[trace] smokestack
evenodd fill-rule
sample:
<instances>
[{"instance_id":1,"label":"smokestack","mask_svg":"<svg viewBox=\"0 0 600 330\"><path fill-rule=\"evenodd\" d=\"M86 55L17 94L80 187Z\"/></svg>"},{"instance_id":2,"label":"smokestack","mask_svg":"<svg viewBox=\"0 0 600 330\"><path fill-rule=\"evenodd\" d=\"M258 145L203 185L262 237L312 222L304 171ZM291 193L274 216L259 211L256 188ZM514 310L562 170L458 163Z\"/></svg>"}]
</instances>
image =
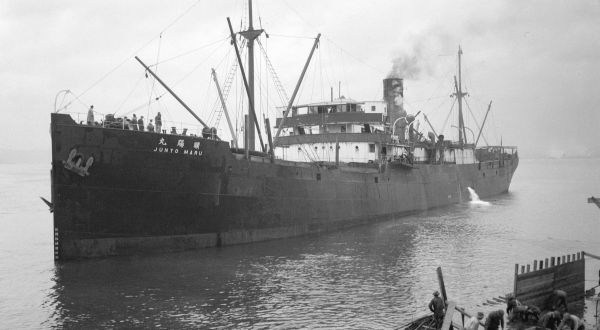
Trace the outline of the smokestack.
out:
<instances>
[{"instance_id":1,"label":"smokestack","mask_svg":"<svg viewBox=\"0 0 600 330\"><path fill-rule=\"evenodd\" d=\"M388 119L390 126L390 134L393 130L392 126L397 119L406 116L406 113L403 108L403 78L387 78L383 80L384 94L384 101L386 102ZM402 142L404 139L404 129L407 121L401 120L396 125L396 133Z\"/></svg>"}]
</instances>

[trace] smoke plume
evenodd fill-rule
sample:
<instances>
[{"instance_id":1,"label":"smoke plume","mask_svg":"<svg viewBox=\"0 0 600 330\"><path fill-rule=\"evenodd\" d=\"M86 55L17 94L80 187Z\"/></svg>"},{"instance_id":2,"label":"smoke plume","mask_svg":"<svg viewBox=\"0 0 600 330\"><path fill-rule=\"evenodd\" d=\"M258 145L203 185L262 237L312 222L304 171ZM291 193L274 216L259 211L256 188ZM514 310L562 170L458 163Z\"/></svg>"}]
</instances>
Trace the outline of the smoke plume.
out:
<instances>
[{"instance_id":1,"label":"smoke plume","mask_svg":"<svg viewBox=\"0 0 600 330\"><path fill-rule=\"evenodd\" d=\"M400 54L395 57L392 62L392 69L386 78L417 78L422 70L420 61L417 55L405 54Z\"/></svg>"}]
</instances>

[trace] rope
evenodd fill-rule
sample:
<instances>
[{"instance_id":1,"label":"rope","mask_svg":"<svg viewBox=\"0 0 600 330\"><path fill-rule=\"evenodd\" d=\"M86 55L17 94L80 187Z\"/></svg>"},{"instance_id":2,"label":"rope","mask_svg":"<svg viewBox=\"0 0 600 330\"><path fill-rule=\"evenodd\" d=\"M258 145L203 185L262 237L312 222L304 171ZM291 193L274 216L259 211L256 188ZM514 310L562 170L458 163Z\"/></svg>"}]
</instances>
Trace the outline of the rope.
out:
<instances>
[{"instance_id":1,"label":"rope","mask_svg":"<svg viewBox=\"0 0 600 330\"><path fill-rule=\"evenodd\" d=\"M126 63L129 62L132 57L137 53L148 46L150 44L158 37L154 36L147 42L133 52L128 56L121 62L100 78L96 81L79 95L79 97L82 97L93 88L122 66ZM188 13L194 7L202 0L197 0L194 4L187 9L180 15L163 29L161 31L158 36L159 37L178 21Z\"/></svg>"},{"instance_id":2,"label":"rope","mask_svg":"<svg viewBox=\"0 0 600 330\"><path fill-rule=\"evenodd\" d=\"M229 36L223 38L209 43L204 45L185 52L179 54L163 60L154 64L148 66L151 67L155 67L159 65L160 64L174 60L191 54L203 49L211 46L229 39L231 37Z\"/></svg>"},{"instance_id":3,"label":"rope","mask_svg":"<svg viewBox=\"0 0 600 330\"><path fill-rule=\"evenodd\" d=\"M456 99L454 99L454 101L448 114L445 120L443 126L442 124L442 128L440 132L444 132L446 126L451 115L453 110L456 103Z\"/></svg>"},{"instance_id":4,"label":"rope","mask_svg":"<svg viewBox=\"0 0 600 330\"><path fill-rule=\"evenodd\" d=\"M473 119L479 131L481 131L482 129L478 123L466 99L465 98L465 103L467 106L467 108ZM486 144L487 145L489 145L485 136L482 131L482 132L481 136ZM473 142L475 142L474 140Z\"/></svg>"},{"instance_id":5,"label":"rope","mask_svg":"<svg viewBox=\"0 0 600 330\"><path fill-rule=\"evenodd\" d=\"M144 77L144 75L140 75L140 77L135 84L133 89L132 89L121 103L117 108L115 112L115 113L119 112L119 111L125 103L131 96L136 89L138 88L139 84L142 80Z\"/></svg>"},{"instance_id":6,"label":"rope","mask_svg":"<svg viewBox=\"0 0 600 330\"><path fill-rule=\"evenodd\" d=\"M293 36L289 35L275 34L269 33L269 37L274 37L272 36L279 37L287 38L304 39L308 39L312 40L316 39L314 37L300 36Z\"/></svg>"},{"instance_id":7,"label":"rope","mask_svg":"<svg viewBox=\"0 0 600 330\"><path fill-rule=\"evenodd\" d=\"M148 98L147 116L149 122L150 112L150 108L152 101L152 94L154 90L156 79L152 78L152 84L150 88L150 92ZM159 60L160 53L162 41L162 32L159 37L159 40L157 52L156 62L160 61ZM156 65L155 68L155 73L158 74L158 65Z\"/></svg>"}]
</instances>

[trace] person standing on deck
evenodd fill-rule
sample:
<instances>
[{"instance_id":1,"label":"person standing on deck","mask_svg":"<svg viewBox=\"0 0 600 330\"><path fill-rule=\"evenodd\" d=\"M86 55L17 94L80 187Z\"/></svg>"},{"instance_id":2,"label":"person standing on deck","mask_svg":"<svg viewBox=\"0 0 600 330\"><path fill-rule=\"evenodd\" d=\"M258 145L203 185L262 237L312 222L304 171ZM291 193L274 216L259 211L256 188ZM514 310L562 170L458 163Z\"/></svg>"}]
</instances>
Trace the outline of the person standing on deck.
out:
<instances>
[{"instance_id":1,"label":"person standing on deck","mask_svg":"<svg viewBox=\"0 0 600 330\"><path fill-rule=\"evenodd\" d=\"M137 123L137 119L136 114L133 114L133 117L132 117L130 125L133 130L138 130Z\"/></svg>"},{"instance_id":2,"label":"person standing on deck","mask_svg":"<svg viewBox=\"0 0 600 330\"><path fill-rule=\"evenodd\" d=\"M138 127L140 131L144 131L144 123L143 118L145 117L141 116L140 117L137 123L138 125Z\"/></svg>"},{"instance_id":3,"label":"person standing on deck","mask_svg":"<svg viewBox=\"0 0 600 330\"><path fill-rule=\"evenodd\" d=\"M161 133L162 133L161 129L162 127L162 123L161 114L159 111L155 117L156 132Z\"/></svg>"},{"instance_id":4,"label":"person standing on deck","mask_svg":"<svg viewBox=\"0 0 600 330\"><path fill-rule=\"evenodd\" d=\"M94 113L93 109L94 107L95 106L91 105L88 111L87 116L87 125L94 125Z\"/></svg>"},{"instance_id":5,"label":"person standing on deck","mask_svg":"<svg viewBox=\"0 0 600 330\"><path fill-rule=\"evenodd\" d=\"M485 329L488 330L497 330L499 326L503 329L504 329L504 310L500 309L489 313L485 323Z\"/></svg>"},{"instance_id":6,"label":"person standing on deck","mask_svg":"<svg viewBox=\"0 0 600 330\"><path fill-rule=\"evenodd\" d=\"M440 292L436 291L433 293L434 297L431 301L428 306L430 310L430 311L434 313L434 317L436 328L436 329L440 329L443 323L443 321L445 314L445 305L443 299L439 297L439 293Z\"/></svg>"},{"instance_id":7,"label":"person standing on deck","mask_svg":"<svg viewBox=\"0 0 600 330\"><path fill-rule=\"evenodd\" d=\"M147 130L150 132L154 132L154 126L152 122L152 119L150 119L148 124L147 126Z\"/></svg>"},{"instance_id":8,"label":"person standing on deck","mask_svg":"<svg viewBox=\"0 0 600 330\"><path fill-rule=\"evenodd\" d=\"M478 330L481 321L484 317L484 315L482 312L478 312L476 316L472 316L467 322L464 329L467 330Z\"/></svg>"}]
</instances>

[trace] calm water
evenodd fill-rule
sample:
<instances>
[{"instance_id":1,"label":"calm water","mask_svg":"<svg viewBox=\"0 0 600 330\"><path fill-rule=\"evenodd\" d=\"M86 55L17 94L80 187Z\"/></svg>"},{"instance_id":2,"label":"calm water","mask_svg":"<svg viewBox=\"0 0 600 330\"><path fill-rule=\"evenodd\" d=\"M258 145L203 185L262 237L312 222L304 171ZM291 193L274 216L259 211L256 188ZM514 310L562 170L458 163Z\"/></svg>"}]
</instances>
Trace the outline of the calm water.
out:
<instances>
[{"instance_id":1,"label":"calm water","mask_svg":"<svg viewBox=\"0 0 600 330\"><path fill-rule=\"evenodd\" d=\"M402 218L329 234L240 246L179 253L93 260L54 265L52 253L52 216L37 196L50 197L49 165L0 165L0 291L0 328L133 328L150 327L183 328L389 328L400 327L413 318L424 314L433 290L437 288L436 267L442 266L449 297L471 311L487 311L505 306L488 306L485 301L512 291L514 264L583 250L600 255L600 210L586 202L587 197L600 194L600 159L577 159L573 160L522 160L509 193L489 200L490 206L463 204ZM586 263L588 288L597 284L600 263L592 261ZM588 311L587 320L594 325L593 311Z\"/></svg>"}]
</instances>

